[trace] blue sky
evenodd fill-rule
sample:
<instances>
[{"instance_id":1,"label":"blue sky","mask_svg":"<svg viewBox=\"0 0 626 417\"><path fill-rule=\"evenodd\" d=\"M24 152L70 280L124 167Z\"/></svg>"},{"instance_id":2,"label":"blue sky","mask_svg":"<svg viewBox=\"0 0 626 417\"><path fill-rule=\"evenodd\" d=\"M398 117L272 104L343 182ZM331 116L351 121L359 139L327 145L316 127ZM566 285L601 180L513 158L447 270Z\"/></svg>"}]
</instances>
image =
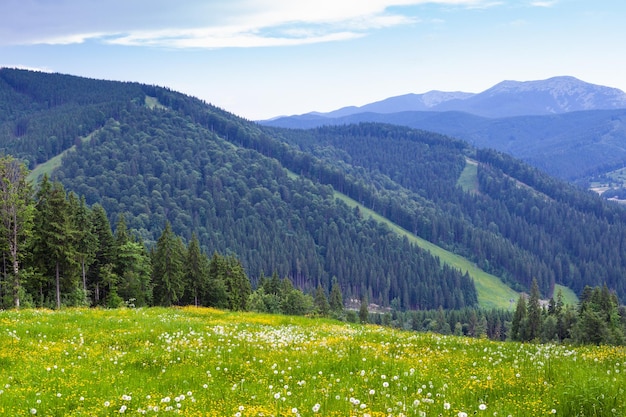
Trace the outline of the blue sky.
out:
<instances>
[{"instance_id":1,"label":"blue sky","mask_svg":"<svg viewBox=\"0 0 626 417\"><path fill-rule=\"evenodd\" d=\"M559 75L570 75L591 83L626 89L626 1L617 0L207 0L1 0L0 5L0 66L28 68L112 80L135 81L169 87L202 99L251 120L316 111L328 111L349 105L361 105L396 95L427 92L431 90L480 92L503 80L537 80Z\"/></svg>"}]
</instances>

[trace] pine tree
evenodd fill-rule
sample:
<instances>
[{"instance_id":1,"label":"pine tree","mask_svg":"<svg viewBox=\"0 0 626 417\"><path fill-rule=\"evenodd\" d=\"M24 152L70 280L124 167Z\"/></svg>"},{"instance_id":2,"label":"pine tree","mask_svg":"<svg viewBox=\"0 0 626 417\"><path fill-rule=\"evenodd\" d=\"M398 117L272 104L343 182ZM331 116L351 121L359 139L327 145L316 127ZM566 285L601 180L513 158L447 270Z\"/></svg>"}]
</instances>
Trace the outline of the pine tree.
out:
<instances>
[{"instance_id":1,"label":"pine tree","mask_svg":"<svg viewBox=\"0 0 626 417\"><path fill-rule=\"evenodd\" d=\"M317 287L315 294L314 302L316 313L323 317L328 316L330 310L330 306L325 292L320 283Z\"/></svg>"},{"instance_id":2,"label":"pine tree","mask_svg":"<svg viewBox=\"0 0 626 417\"><path fill-rule=\"evenodd\" d=\"M170 306L178 302L184 294L184 246L179 238L173 234L170 223L167 221L165 227L157 242L156 247L152 261L153 267L154 301L157 305L166 306Z\"/></svg>"},{"instance_id":3,"label":"pine tree","mask_svg":"<svg viewBox=\"0 0 626 417\"><path fill-rule=\"evenodd\" d=\"M527 320L527 310L525 297L521 294L517 302L516 307L512 321L511 326L511 332L510 336L512 341L526 341L526 332L525 328Z\"/></svg>"},{"instance_id":4,"label":"pine tree","mask_svg":"<svg viewBox=\"0 0 626 417\"><path fill-rule=\"evenodd\" d=\"M225 258L225 268L224 281L228 303L228 308L234 311L246 311L248 298L252 292L250 282L244 271L243 267L238 259L231 255Z\"/></svg>"},{"instance_id":5,"label":"pine tree","mask_svg":"<svg viewBox=\"0 0 626 417\"><path fill-rule=\"evenodd\" d=\"M117 257L116 269L118 276L117 293L122 300L130 303L136 306L143 306L150 305L152 301L152 287L151 283L152 267L149 255L141 242L129 240L116 247Z\"/></svg>"},{"instance_id":6,"label":"pine tree","mask_svg":"<svg viewBox=\"0 0 626 417\"><path fill-rule=\"evenodd\" d=\"M50 183L45 174L36 197L36 206L37 214L35 218L33 243L34 247L33 252L44 275L54 274L54 298L56 307L61 308L61 286L68 294L76 291L75 285L72 281L72 264L76 258L74 245L76 232L72 223L64 188L59 182ZM63 270L64 275L61 283L61 270Z\"/></svg>"},{"instance_id":7,"label":"pine tree","mask_svg":"<svg viewBox=\"0 0 626 417\"><path fill-rule=\"evenodd\" d=\"M93 300L95 305L100 305L104 303L106 298L106 293L109 289L109 285L102 282L103 272L103 268L113 271L116 260L115 245L115 241L105 209L99 204L92 205L91 216L92 230L97 242L93 265L88 272L87 286L93 293Z\"/></svg>"},{"instance_id":8,"label":"pine tree","mask_svg":"<svg viewBox=\"0 0 626 417\"><path fill-rule=\"evenodd\" d=\"M76 230L75 238L76 240L75 244L77 261L80 266L82 283L82 290L86 299L88 297L87 276L88 269L94 261L98 243L97 237L93 231L93 225L91 219L91 210L87 206L83 195L78 201L74 193L70 193L69 198L69 204L75 230Z\"/></svg>"},{"instance_id":9,"label":"pine tree","mask_svg":"<svg viewBox=\"0 0 626 417\"><path fill-rule=\"evenodd\" d=\"M361 303L359 311L359 319L362 324L368 323L369 322L369 318L368 303L367 297L363 296L361 299Z\"/></svg>"},{"instance_id":10,"label":"pine tree","mask_svg":"<svg viewBox=\"0 0 626 417\"><path fill-rule=\"evenodd\" d=\"M537 281L534 277L531 285L530 296L528 300L527 313L528 320L526 336L527 340L531 341L540 338L542 320L541 315L540 295Z\"/></svg>"},{"instance_id":11,"label":"pine tree","mask_svg":"<svg viewBox=\"0 0 626 417\"><path fill-rule=\"evenodd\" d=\"M206 292L204 296L203 305L219 308L228 308L228 299L225 281L225 259L216 252L215 251L209 263L207 286Z\"/></svg>"},{"instance_id":12,"label":"pine tree","mask_svg":"<svg viewBox=\"0 0 626 417\"><path fill-rule=\"evenodd\" d=\"M342 314L344 307L342 295L339 285L337 281L336 277L333 277L333 281L330 294L329 300L330 308L333 313L338 316Z\"/></svg>"},{"instance_id":13,"label":"pine tree","mask_svg":"<svg viewBox=\"0 0 626 417\"><path fill-rule=\"evenodd\" d=\"M208 287L209 261L206 255L201 251L199 241L196 234L192 232L192 236L187 248L186 266L186 274L185 278L187 291L189 295L188 299L197 307L200 303L202 298Z\"/></svg>"},{"instance_id":14,"label":"pine tree","mask_svg":"<svg viewBox=\"0 0 626 417\"><path fill-rule=\"evenodd\" d=\"M0 158L0 250L3 245L7 248L12 267L13 281L13 302L16 309L20 307L21 282L20 271L20 263L24 255L24 247L31 234L34 211L34 205L32 199L32 189L27 180L28 173L25 165L9 156Z\"/></svg>"}]
</instances>

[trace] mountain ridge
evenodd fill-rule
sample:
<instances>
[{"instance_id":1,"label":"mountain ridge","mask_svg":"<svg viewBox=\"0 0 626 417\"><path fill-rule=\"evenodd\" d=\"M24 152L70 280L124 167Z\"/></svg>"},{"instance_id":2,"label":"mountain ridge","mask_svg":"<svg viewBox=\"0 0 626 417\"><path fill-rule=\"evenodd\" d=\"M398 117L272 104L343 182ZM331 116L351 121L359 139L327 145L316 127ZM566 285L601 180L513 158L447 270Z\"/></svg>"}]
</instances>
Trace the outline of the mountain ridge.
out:
<instances>
[{"instance_id":1,"label":"mountain ridge","mask_svg":"<svg viewBox=\"0 0 626 417\"><path fill-rule=\"evenodd\" d=\"M408 111L459 111L484 117L497 118L518 116L560 114L574 111L618 109L626 108L626 93L616 88L588 83L571 76L558 76L543 80L529 81L519 81L505 80L479 93L449 92L434 90L421 94L412 93L387 98L360 106L350 106L325 113L315 112L305 113L311 115L332 118L367 112L387 114Z\"/></svg>"}]
</instances>

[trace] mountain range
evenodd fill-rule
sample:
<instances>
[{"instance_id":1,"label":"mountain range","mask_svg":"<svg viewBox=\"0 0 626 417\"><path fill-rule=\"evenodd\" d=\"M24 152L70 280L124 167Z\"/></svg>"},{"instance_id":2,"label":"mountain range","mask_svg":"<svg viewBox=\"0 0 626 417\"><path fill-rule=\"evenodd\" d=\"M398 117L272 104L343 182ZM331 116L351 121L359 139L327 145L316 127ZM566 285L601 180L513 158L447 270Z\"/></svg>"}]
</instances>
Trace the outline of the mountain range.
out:
<instances>
[{"instance_id":1,"label":"mountain range","mask_svg":"<svg viewBox=\"0 0 626 417\"><path fill-rule=\"evenodd\" d=\"M131 234L151 248L168 221L173 231L187 241L195 234L206 253L235 254L253 280L276 273L308 292L320 285L327 290L336 279L346 299L366 297L371 302L403 309L460 308L479 305L507 307L515 292L527 291L535 278L544 297L551 297L557 288L568 288L580 295L585 287L605 284L622 299L626 299L626 258L620 248L626 247L626 210L497 151L477 148L463 141L439 134L390 124L364 123L300 130L262 126L190 96L156 86L98 80L20 70L0 69L0 151L23 160L36 180L44 172L91 205L102 205L113 225L122 215ZM462 270L454 263L459 257L467 262ZM512 292L496 293L502 285Z\"/></svg>"},{"instance_id":2,"label":"mountain range","mask_svg":"<svg viewBox=\"0 0 626 417\"><path fill-rule=\"evenodd\" d=\"M569 181L583 182L593 176L624 166L626 159L626 94L618 89L586 83L575 78L566 76L527 82L504 81L479 94L433 91L423 94L411 94L394 97L359 107L347 107L327 113L308 113L303 115L277 118L259 123L266 125L294 128L308 128L325 125L348 124L368 121L397 124L441 133L462 139L475 146L497 149L526 161L550 174Z\"/></svg>"},{"instance_id":3,"label":"mountain range","mask_svg":"<svg viewBox=\"0 0 626 417\"><path fill-rule=\"evenodd\" d=\"M619 89L587 83L570 76L560 76L543 80L522 82L506 80L480 93L432 91L421 94L409 94L392 97L358 107L354 106L346 107L326 113L313 112L306 115L333 118L342 117L362 113L378 113L385 114L409 111L458 111L489 118L497 118L534 115L548 115L566 113L576 111L620 109L626 108L626 94Z\"/></svg>"}]
</instances>

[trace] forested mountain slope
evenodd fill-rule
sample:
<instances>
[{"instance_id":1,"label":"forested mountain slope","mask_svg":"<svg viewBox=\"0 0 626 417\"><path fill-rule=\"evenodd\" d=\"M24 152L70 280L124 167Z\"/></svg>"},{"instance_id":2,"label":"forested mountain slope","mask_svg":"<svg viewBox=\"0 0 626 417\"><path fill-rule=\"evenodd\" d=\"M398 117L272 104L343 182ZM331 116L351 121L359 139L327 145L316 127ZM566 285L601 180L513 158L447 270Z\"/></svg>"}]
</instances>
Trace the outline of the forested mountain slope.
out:
<instances>
[{"instance_id":1,"label":"forested mountain slope","mask_svg":"<svg viewBox=\"0 0 626 417\"><path fill-rule=\"evenodd\" d=\"M488 118L457 111L438 112L430 111L406 111L386 114L367 112L338 117L308 115L285 117L262 123L269 126L305 129L328 125L343 125L366 122L388 123L436 132L464 140L476 147L491 148L507 153L532 165L551 175L567 181L584 184L593 176L624 166L626 159L626 109L578 111L554 115L546 115Z\"/></svg>"},{"instance_id":2,"label":"forested mountain slope","mask_svg":"<svg viewBox=\"0 0 626 417\"><path fill-rule=\"evenodd\" d=\"M388 306L395 298L402 308L457 308L476 304L476 291L469 276L442 264L435 258L332 198L334 188L426 239L468 258L485 270L498 275L516 289L526 291L535 277L544 296L550 296L554 283L561 283L580 292L585 285L607 284L623 301L626 296L626 256L626 211L544 175L519 162L495 152L479 151L462 142L439 135L390 125L364 124L302 131L261 127L193 98L161 88L136 84L103 82L66 76L2 69L1 76L0 150L36 163L77 145L54 174L67 188L85 196L88 204L101 203L113 221L123 212L127 225L147 242L154 242L168 219L176 233L188 239L195 230L205 250L238 255L252 278L275 271L291 278L301 288L313 288L319 283L329 289L333 275L338 279L346 298L366 296L373 302ZM468 193L456 185L468 157L478 162L479 193ZM146 97L161 106L146 107ZM91 140L85 143L79 138L92 133Z\"/></svg>"}]
</instances>

